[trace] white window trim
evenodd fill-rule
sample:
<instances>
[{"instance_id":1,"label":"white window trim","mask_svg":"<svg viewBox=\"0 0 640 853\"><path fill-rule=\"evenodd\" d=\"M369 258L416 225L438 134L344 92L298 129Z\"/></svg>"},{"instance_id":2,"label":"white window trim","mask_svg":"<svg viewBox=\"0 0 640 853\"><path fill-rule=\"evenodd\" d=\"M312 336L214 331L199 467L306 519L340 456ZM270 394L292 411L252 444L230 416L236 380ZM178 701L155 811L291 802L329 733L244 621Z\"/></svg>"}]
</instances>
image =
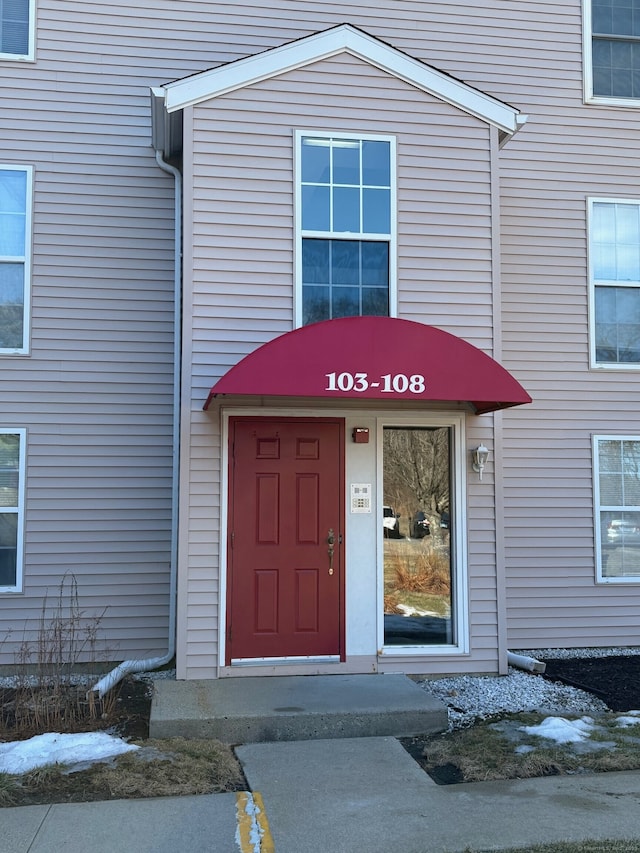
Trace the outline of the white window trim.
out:
<instances>
[{"instance_id":1,"label":"white window trim","mask_svg":"<svg viewBox=\"0 0 640 853\"><path fill-rule=\"evenodd\" d=\"M451 506L452 530L453 534L452 551L455 561L452 613L455 617L456 640L453 644L404 646L384 645L384 556L382 534L380 529L377 566L378 592L377 612L378 616L378 638L379 660L389 660L395 657L436 656L469 654L470 648L468 576L467 544L466 486L467 457L465 451L465 416L434 412L419 418L397 418L386 416L377 419L377 484L383 485L383 427L417 427L434 426L452 428L452 463L453 468ZM383 487L378 488L377 517L382 519Z\"/></svg>"},{"instance_id":2,"label":"white window trim","mask_svg":"<svg viewBox=\"0 0 640 853\"><path fill-rule=\"evenodd\" d=\"M592 38L592 0L583 0L583 72L584 102L596 105L616 106L637 109L640 105L640 99L612 97L598 96L593 94L593 61Z\"/></svg>"},{"instance_id":3,"label":"white window trim","mask_svg":"<svg viewBox=\"0 0 640 853\"><path fill-rule=\"evenodd\" d=\"M604 198L596 197L587 199L587 248L588 270L588 314L589 336L589 355L590 369L600 371L640 371L640 363L600 362L596 361L596 338L595 329L596 323L595 294L596 286L611 286L622 287L626 286L640 288L640 284L631 283L627 284L623 281L600 281L596 284L594 278L591 245L593 207L596 203L619 204L628 204L640 208L640 199L618 198Z\"/></svg>"},{"instance_id":4,"label":"white window trim","mask_svg":"<svg viewBox=\"0 0 640 853\"><path fill-rule=\"evenodd\" d=\"M15 355L28 355L30 350L31 298L32 250L33 220L33 185L34 167L29 165L21 165L0 163L0 170L9 171L21 171L26 173L25 226L25 257L4 258L5 261L15 261L24 263L24 293L23 316L23 337L22 346L17 348L0 348L0 357Z\"/></svg>"},{"instance_id":5,"label":"white window trim","mask_svg":"<svg viewBox=\"0 0 640 853\"><path fill-rule=\"evenodd\" d=\"M12 586L0 586L0 594L13 593L21 593L23 589L24 528L24 520L26 468L26 440L27 432L25 428L16 428L0 427L0 434L8 434L19 435L20 439L19 456L19 464L18 503L16 512L18 516L17 533L16 578L16 584ZM7 512L8 508L0 508L0 512Z\"/></svg>"},{"instance_id":6,"label":"white window trim","mask_svg":"<svg viewBox=\"0 0 640 853\"><path fill-rule=\"evenodd\" d=\"M0 52L0 61L35 62L35 56L36 11L36 0L29 0L29 7L28 11L29 19L29 48L27 54L17 54Z\"/></svg>"},{"instance_id":7,"label":"white window trim","mask_svg":"<svg viewBox=\"0 0 640 853\"><path fill-rule=\"evenodd\" d=\"M594 534L596 565L596 582L602 584L640 584L640 568L637 575L625 577L604 576L602 569L602 540L600 518L601 505L600 498L599 475L600 470L599 461L599 442L604 441L633 441L640 442L640 435L622 435L618 434L606 435L592 435L593 472L594 520Z\"/></svg>"},{"instance_id":8,"label":"white window trim","mask_svg":"<svg viewBox=\"0 0 640 853\"><path fill-rule=\"evenodd\" d=\"M294 328L302 327L302 230L301 223L302 209L301 198L302 194L301 169L301 139L307 136L388 142L390 146L390 208L389 269L389 317L397 317L397 170L396 137L391 135L344 132L340 130L325 131L309 130L294 130L294 139L295 230L294 241ZM353 235L352 239L356 240L363 239L361 235ZM323 232L319 236L327 237L327 233Z\"/></svg>"}]
</instances>

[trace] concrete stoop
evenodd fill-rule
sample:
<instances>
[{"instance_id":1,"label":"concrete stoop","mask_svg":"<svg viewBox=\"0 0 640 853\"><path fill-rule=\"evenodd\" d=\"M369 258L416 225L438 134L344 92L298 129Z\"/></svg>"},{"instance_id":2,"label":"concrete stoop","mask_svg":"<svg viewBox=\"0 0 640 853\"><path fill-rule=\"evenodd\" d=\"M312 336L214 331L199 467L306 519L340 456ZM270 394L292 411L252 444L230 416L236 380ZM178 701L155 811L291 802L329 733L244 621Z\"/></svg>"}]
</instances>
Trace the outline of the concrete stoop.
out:
<instances>
[{"instance_id":1,"label":"concrete stoop","mask_svg":"<svg viewBox=\"0 0 640 853\"><path fill-rule=\"evenodd\" d=\"M405 737L445 731L448 724L446 705L429 694L404 674L372 675L335 675L229 678L213 680L155 681L150 720L150 737L214 738L229 744L380 736Z\"/></svg>"}]
</instances>

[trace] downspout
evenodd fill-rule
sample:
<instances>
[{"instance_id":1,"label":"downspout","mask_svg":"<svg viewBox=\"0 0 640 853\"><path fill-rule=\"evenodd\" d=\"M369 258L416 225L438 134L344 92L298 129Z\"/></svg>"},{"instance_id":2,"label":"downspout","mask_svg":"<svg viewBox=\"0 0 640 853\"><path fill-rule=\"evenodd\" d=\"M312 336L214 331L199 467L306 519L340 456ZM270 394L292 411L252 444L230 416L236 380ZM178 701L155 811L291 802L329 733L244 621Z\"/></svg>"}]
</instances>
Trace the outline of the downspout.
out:
<instances>
[{"instance_id":1,"label":"downspout","mask_svg":"<svg viewBox=\"0 0 640 853\"><path fill-rule=\"evenodd\" d=\"M507 659L508 665L534 673L544 673L546 669L546 664L543 662L531 657L508 651L507 654Z\"/></svg>"},{"instance_id":2,"label":"downspout","mask_svg":"<svg viewBox=\"0 0 640 853\"><path fill-rule=\"evenodd\" d=\"M160 150L156 150L156 161L159 167L174 177L175 184L174 213L175 228L174 245L174 358L173 365L172 474L169 607L168 650L164 656L139 660L128 660L121 663L96 683L89 692L97 692L101 698L127 675L138 672L144 672L160 668L171 662L175 655L176 639L177 579L179 484L180 395L181 391L180 375L181 367L181 263L182 217L181 203L182 195L182 178L179 170L164 160Z\"/></svg>"}]
</instances>

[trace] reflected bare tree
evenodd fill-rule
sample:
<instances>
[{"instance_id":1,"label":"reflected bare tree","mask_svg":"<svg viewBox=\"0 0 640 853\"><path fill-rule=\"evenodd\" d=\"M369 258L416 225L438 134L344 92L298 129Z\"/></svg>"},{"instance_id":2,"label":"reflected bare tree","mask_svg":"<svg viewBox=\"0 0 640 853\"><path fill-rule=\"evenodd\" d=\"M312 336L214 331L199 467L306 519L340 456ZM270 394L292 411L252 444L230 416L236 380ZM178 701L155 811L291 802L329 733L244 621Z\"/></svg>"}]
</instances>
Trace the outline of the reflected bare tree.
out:
<instances>
[{"instance_id":1,"label":"reflected bare tree","mask_svg":"<svg viewBox=\"0 0 640 853\"><path fill-rule=\"evenodd\" d=\"M423 510L428 518L433 532L440 531L440 520L443 514L450 512L450 481L449 472L450 440L448 428L425 429L421 428L389 427L384 430L383 452L384 466L384 502L395 507L397 512L410 519L417 510Z\"/></svg>"}]
</instances>

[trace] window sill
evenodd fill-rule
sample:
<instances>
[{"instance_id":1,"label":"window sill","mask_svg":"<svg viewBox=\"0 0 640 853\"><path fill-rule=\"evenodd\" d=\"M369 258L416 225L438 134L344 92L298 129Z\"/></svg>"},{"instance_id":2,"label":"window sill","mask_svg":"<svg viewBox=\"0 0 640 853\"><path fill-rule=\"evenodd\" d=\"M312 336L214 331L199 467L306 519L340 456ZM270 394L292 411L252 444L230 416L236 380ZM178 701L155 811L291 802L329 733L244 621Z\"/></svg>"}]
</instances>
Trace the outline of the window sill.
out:
<instances>
[{"instance_id":1,"label":"window sill","mask_svg":"<svg viewBox=\"0 0 640 853\"><path fill-rule=\"evenodd\" d=\"M584 103L588 105L610 107L619 107L632 109L636 109L640 108L640 98L630 98L595 96L586 96L584 99Z\"/></svg>"}]
</instances>

